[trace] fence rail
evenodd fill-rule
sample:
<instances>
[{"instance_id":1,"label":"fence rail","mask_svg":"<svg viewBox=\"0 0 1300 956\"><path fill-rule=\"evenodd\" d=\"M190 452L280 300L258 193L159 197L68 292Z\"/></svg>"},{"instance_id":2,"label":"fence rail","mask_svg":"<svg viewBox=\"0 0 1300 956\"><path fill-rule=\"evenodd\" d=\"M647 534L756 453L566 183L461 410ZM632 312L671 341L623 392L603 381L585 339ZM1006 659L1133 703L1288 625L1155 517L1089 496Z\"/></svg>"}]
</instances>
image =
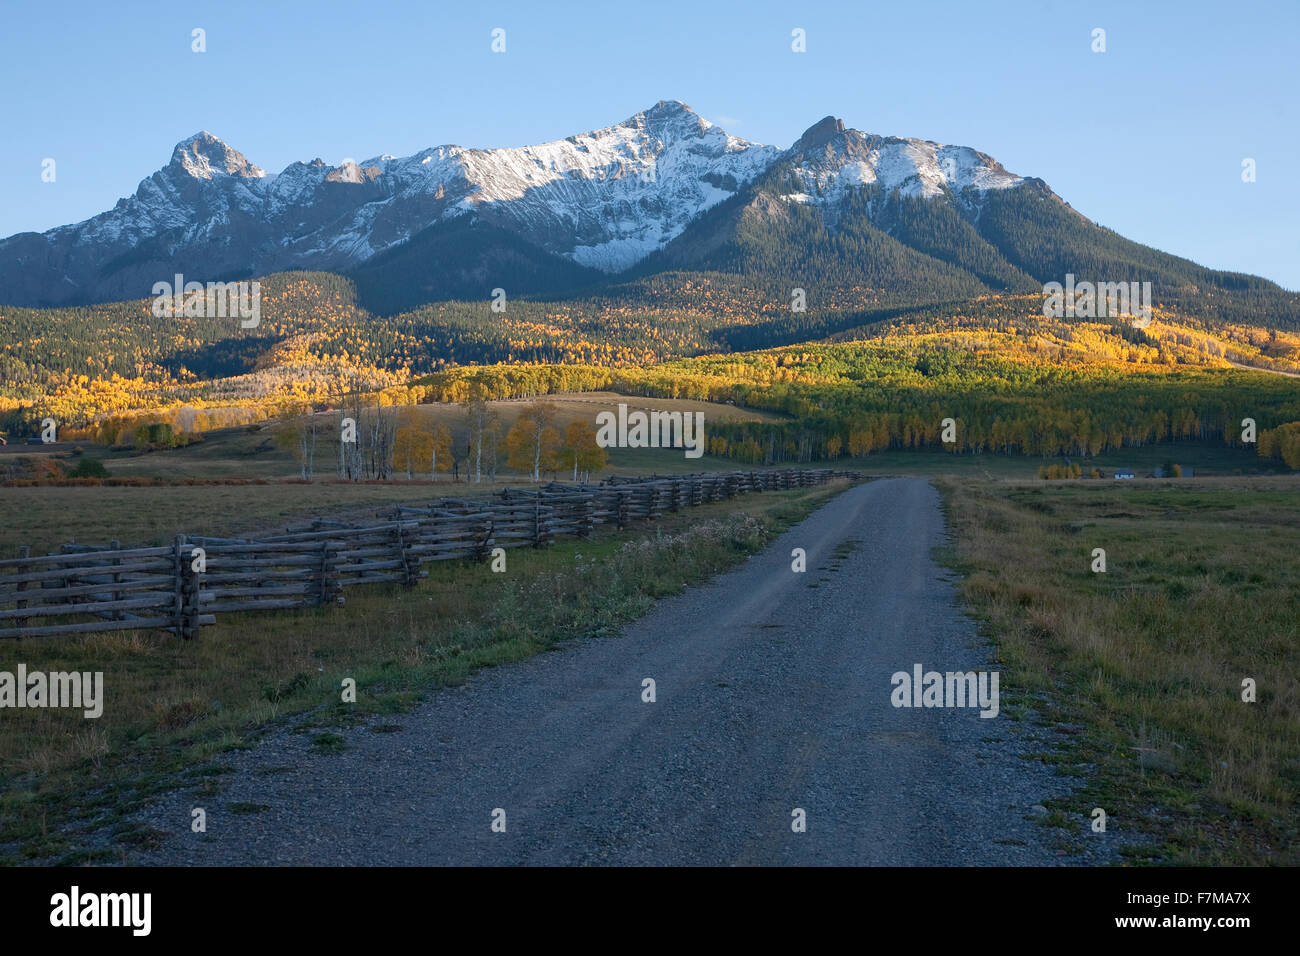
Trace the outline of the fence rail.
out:
<instances>
[{"instance_id":1,"label":"fence rail","mask_svg":"<svg viewBox=\"0 0 1300 956\"><path fill-rule=\"evenodd\" d=\"M31 555L25 546L15 558L0 559L0 639L130 629L162 629L187 638L214 622L218 613L342 605L344 588L360 584L395 583L410 586L429 572L420 566L440 560L489 558L494 548L545 547L560 535L587 537L598 524L625 525L747 493L817 486L845 473L790 469L774 471L609 479L598 485L544 484L533 490L506 489L481 499L441 498L424 506L399 506L380 512L381 523L365 525L322 519L259 538L228 538L179 534L169 546L122 549L118 540L104 546L67 543L58 554Z\"/></svg>"}]
</instances>

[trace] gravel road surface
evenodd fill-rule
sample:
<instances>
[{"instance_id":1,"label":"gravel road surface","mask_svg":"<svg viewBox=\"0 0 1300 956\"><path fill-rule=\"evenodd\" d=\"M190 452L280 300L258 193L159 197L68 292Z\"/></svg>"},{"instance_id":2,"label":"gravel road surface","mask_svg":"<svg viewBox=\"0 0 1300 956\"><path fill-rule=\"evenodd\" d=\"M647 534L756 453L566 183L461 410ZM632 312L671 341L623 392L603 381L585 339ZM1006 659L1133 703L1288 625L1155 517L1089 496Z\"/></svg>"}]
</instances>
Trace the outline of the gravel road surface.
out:
<instances>
[{"instance_id":1,"label":"gravel road surface","mask_svg":"<svg viewBox=\"0 0 1300 956\"><path fill-rule=\"evenodd\" d=\"M308 735L276 731L253 749L221 758L236 768L216 798L178 789L140 816L169 836L137 862L158 864L465 865L563 864L1028 865L1092 862L1054 848L1064 831L1047 829L1032 820L1034 804L1069 791L1066 780L1028 754L1045 750L1045 729L1007 715L981 719L978 708L894 708L890 675L919 665L935 671L997 670L973 625L959 610L949 574L935 565L929 551L946 540L938 495L924 479L887 479L854 486L735 570L660 604L620 637L571 642L524 662L480 672L463 686L436 691L389 734L359 727L344 732L349 749L335 755L312 752ZM207 834L190 833L190 809L206 807ZM807 572L792 572L793 548L807 550ZM643 679L655 680L655 702L643 702ZM260 812L230 812L232 802L265 806ZM491 828L496 809L504 810L505 833ZM796 809L804 811L806 830L795 832Z\"/></svg>"}]
</instances>

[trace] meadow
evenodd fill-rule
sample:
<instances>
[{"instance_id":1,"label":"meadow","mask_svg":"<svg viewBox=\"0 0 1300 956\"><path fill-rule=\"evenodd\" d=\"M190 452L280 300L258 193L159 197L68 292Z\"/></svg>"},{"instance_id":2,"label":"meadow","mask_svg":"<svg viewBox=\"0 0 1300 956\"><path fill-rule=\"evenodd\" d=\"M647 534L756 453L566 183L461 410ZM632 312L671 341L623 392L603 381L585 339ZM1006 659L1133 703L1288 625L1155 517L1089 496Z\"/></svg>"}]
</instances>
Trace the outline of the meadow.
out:
<instances>
[{"instance_id":1,"label":"meadow","mask_svg":"<svg viewBox=\"0 0 1300 956\"><path fill-rule=\"evenodd\" d=\"M1133 858L1188 865L1296 864L1300 832L1300 594L1294 585L1300 574L1300 478L1289 476L1201 478L1142 482L990 482L958 478L939 479L952 538L940 557L962 576L960 594L995 646L1003 677L1004 714L1034 714L1045 726L1061 730L1059 750L1036 756L1079 778L1080 790L1066 801L1048 802L1048 825L1068 827L1066 812L1088 816L1095 806L1107 811L1110 830L1125 829L1151 838ZM1096 548L1105 549L1105 572L1093 571ZM1254 681L1255 701L1244 701L1246 680Z\"/></svg>"}]
</instances>

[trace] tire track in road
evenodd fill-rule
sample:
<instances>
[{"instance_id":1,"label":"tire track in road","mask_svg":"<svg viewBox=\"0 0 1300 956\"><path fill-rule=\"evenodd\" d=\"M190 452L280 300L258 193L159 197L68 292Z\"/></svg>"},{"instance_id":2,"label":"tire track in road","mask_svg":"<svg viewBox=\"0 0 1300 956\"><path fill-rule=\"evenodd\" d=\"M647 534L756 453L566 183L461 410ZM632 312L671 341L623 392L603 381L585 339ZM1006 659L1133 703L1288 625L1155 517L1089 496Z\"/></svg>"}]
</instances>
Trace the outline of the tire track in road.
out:
<instances>
[{"instance_id":1,"label":"tire track in road","mask_svg":"<svg viewBox=\"0 0 1300 956\"><path fill-rule=\"evenodd\" d=\"M189 833L190 809L202 799L171 793L147 811L145 821L171 835L139 862L170 864L841 864L1036 864L1069 862L1047 845L1048 832L1026 818L1031 806L1068 789L1050 768L1024 757L1044 745L1005 714L983 720L976 709L893 708L890 677L895 671L992 669L974 624L958 609L950 577L931 560L931 548L945 542L938 494L922 479L885 479L848 489L739 568L662 602L619 637L571 642L526 661L477 673L463 687L438 690L402 721L401 733L346 732L349 749L333 756L311 752L302 737L284 731L227 761L237 768L220 800L209 799L207 835ZM263 813L238 815L220 809L233 801L267 805ZM807 572L791 571L791 549L807 551ZM656 703L640 699L644 677L656 680ZM506 810L506 833L489 828L494 808ZM790 828L795 807L807 812L806 833Z\"/></svg>"}]
</instances>

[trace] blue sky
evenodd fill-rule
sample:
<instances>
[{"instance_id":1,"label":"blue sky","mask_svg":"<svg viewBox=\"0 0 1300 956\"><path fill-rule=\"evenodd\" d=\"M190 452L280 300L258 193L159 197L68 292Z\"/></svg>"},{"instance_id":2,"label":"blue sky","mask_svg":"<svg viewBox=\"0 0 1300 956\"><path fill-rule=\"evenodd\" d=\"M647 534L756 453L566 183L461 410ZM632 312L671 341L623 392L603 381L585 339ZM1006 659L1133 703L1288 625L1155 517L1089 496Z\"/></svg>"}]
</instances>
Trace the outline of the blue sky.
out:
<instances>
[{"instance_id":1,"label":"blue sky","mask_svg":"<svg viewBox=\"0 0 1300 956\"><path fill-rule=\"evenodd\" d=\"M1256 273L1300 290L1300 115L1300 3L1029 0L1018 2L699 2L607 3L279 2L18 3L6 9L0 35L0 236L80 221L108 208L168 160L177 140L206 128L273 173L298 160L404 155L441 143L484 147L533 144L616 123L662 99L679 99L737 136L786 147L822 115L834 114L856 129L970 146L990 154L1016 174L1041 177L1079 212L1134 239L1214 267ZM191 29L206 29L207 53L191 53ZM491 53L491 30L506 29L506 54ZM806 30L807 53L791 52L791 30ZM41 182L41 161L57 160L57 182ZM1092 30L1106 29L1106 53L1092 53ZM1256 160L1257 182L1242 183L1241 162Z\"/></svg>"}]
</instances>

